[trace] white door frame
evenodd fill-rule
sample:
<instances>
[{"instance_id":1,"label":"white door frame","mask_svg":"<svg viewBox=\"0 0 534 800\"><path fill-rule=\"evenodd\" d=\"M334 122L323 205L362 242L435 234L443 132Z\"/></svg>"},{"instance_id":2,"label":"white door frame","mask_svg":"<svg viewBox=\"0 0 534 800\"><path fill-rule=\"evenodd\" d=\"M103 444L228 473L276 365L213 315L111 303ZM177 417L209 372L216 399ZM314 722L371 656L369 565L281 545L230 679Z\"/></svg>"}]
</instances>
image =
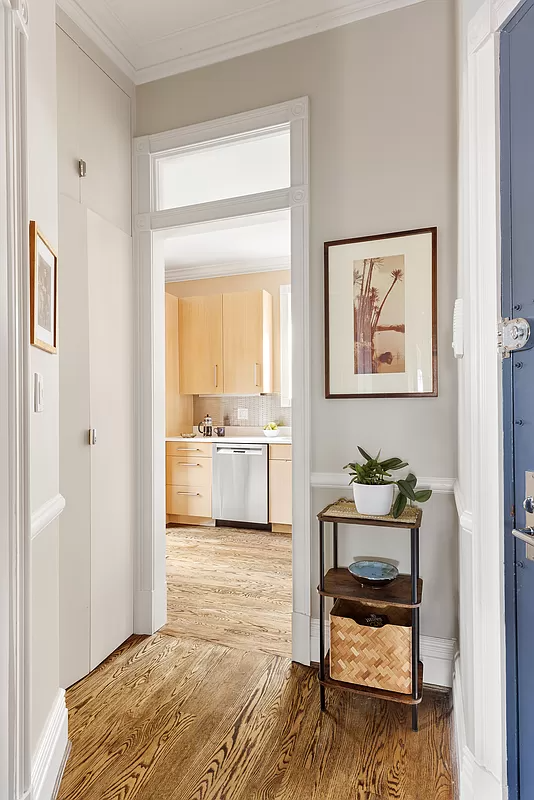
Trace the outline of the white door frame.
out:
<instances>
[{"instance_id":1,"label":"white door frame","mask_svg":"<svg viewBox=\"0 0 534 800\"><path fill-rule=\"evenodd\" d=\"M500 235L500 193L499 32L523 0L486 0L467 25L467 73L461 76L465 88L466 140L463 144L461 158L465 165L462 177L462 194L466 199L466 209L461 229L460 254L464 265L461 283L467 310L467 357L463 372L460 430L467 435L467 457L460 470L462 477L455 488L459 516L461 589L468 597L460 601L462 637L461 659L457 666L454 686L456 732L461 800L501 800L506 794L504 599L503 448L501 361L497 348L497 324L500 317L501 248ZM463 715L462 688L472 687L473 697L472 738L468 745Z\"/></svg>"},{"instance_id":2,"label":"white door frame","mask_svg":"<svg viewBox=\"0 0 534 800\"><path fill-rule=\"evenodd\" d=\"M151 634L166 623L165 534L165 480L164 449L165 427L164 386L164 268L161 246L155 233L178 226L290 208L291 218L291 258L293 349L293 659L307 665L310 661L311 567L311 438L309 316L309 200L308 97L303 97L288 102L162 133L136 138L134 144L134 256L137 273L138 301L138 374L137 398L138 440L138 532L134 618L135 632ZM276 125L289 125L291 148L291 184L289 188L175 209L157 211L157 162L181 147L254 131Z\"/></svg>"},{"instance_id":3,"label":"white door frame","mask_svg":"<svg viewBox=\"0 0 534 800\"><path fill-rule=\"evenodd\" d=\"M28 244L26 104L28 7L25 0L0 0L0 187L0 368L0 798L23 800L31 790L30 713L30 661L29 638L30 588L29 555L30 551L29 430L29 295Z\"/></svg>"}]
</instances>

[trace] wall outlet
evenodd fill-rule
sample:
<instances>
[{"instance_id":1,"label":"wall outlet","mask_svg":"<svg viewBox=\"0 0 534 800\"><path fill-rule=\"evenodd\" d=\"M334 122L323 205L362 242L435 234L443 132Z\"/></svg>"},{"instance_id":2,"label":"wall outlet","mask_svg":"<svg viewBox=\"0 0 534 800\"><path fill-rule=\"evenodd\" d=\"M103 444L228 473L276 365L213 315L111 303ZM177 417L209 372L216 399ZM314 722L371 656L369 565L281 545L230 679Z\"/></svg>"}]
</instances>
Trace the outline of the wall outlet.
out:
<instances>
[{"instance_id":1,"label":"wall outlet","mask_svg":"<svg viewBox=\"0 0 534 800\"><path fill-rule=\"evenodd\" d=\"M237 416L238 420L248 420L248 416L249 416L248 412L248 408L238 408L237 411Z\"/></svg>"}]
</instances>

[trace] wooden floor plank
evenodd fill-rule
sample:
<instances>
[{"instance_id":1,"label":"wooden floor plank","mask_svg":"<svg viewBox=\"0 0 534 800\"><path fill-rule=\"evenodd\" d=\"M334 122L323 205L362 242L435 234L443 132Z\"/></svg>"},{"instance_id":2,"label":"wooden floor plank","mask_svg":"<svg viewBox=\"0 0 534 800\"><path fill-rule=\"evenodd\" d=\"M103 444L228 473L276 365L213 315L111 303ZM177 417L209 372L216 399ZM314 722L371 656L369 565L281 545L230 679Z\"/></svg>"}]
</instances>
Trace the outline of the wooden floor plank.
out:
<instances>
[{"instance_id":1,"label":"wooden floor plank","mask_svg":"<svg viewBox=\"0 0 534 800\"><path fill-rule=\"evenodd\" d=\"M292 543L291 536L263 531L217 527L180 527L167 529L168 622L162 632L179 637L194 637L239 649L254 650L276 655L291 656L292 581L291 566Z\"/></svg>"}]
</instances>

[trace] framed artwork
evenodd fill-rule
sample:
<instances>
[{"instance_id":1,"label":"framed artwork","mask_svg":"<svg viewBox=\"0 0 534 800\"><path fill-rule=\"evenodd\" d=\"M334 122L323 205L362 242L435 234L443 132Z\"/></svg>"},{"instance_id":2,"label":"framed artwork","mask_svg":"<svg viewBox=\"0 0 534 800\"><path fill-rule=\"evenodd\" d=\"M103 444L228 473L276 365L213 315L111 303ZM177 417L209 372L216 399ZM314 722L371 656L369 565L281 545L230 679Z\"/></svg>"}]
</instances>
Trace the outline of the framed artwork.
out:
<instances>
[{"instance_id":1,"label":"framed artwork","mask_svg":"<svg viewBox=\"0 0 534 800\"><path fill-rule=\"evenodd\" d=\"M325 393L326 398L401 397L437 397L437 227L328 242L324 246L325 294Z\"/></svg>"},{"instance_id":2,"label":"framed artwork","mask_svg":"<svg viewBox=\"0 0 534 800\"><path fill-rule=\"evenodd\" d=\"M30 344L52 353L57 353L57 304L58 292L57 255L39 230L35 222L31 220L30 225Z\"/></svg>"}]
</instances>

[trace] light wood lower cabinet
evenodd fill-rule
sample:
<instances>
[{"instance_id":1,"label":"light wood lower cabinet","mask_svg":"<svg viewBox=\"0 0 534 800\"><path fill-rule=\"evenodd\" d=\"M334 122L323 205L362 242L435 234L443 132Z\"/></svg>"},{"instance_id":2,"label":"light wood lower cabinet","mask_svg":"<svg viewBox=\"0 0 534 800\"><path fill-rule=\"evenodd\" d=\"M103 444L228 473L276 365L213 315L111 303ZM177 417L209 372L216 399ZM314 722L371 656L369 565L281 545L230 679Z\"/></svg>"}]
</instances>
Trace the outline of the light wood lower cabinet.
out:
<instances>
[{"instance_id":1,"label":"light wood lower cabinet","mask_svg":"<svg viewBox=\"0 0 534 800\"><path fill-rule=\"evenodd\" d=\"M211 518L212 508L211 496L212 490L212 443L180 442L166 442L166 512L168 517L179 518L169 521L188 522L198 520L204 521Z\"/></svg>"},{"instance_id":2,"label":"light wood lower cabinet","mask_svg":"<svg viewBox=\"0 0 534 800\"><path fill-rule=\"evenodd\" d=\"M292 522L292 474L291 445L269 445L269 520L272 525L281 525L290 526Z\"/></svg>"}]
</instances>

